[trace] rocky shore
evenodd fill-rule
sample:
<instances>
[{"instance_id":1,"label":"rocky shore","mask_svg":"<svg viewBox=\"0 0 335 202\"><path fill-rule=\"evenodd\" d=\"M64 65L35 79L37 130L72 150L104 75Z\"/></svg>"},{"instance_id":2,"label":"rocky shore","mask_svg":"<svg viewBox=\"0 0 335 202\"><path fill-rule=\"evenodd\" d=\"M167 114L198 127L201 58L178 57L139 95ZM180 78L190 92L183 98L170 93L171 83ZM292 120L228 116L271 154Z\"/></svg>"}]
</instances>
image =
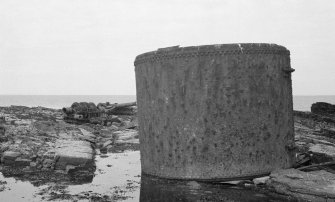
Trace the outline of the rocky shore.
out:
<instances>
[{"instance_id":1,"label":"rocky shore","mask_svg":"<svg viewBox=\"0 0 335 202\"><path fill-rule=\"evenodd\" d=\"M107 122L73 124L64 121L64 112L60 110L37 107L32 108L21 106L11 106L9 107L0 107L0 154L1 158L0 171L5 177L15 177L21 180L27 180L36 186L40 186L48 183L79 184L92 182L96 171L96 157L103 158L112 153L121 153L127 150L135 151L139 150L138 128L136 115L115 115ZM297 162L293 169L275 171L265 178L236 182L224 182L234 184L249 189L264 190L285 195L287 200L335 201L335 117L332 111L325 112L325 104L320 107L314 105L313 112L294 111L295 143ZM81 199L97 199L94 201L108 201L112 199L107 196L101 196L83 195ZM0 180L0 193L6 190L6 183ZM191 182L200 190L202 185L208 188L209 184L203 185ZM61 200L65 195L60 192L56 198ZM151 196L146 193L145 198L152 201ZM125 200L122 197L113 200ZM79 199L71 196L71 200ZM148 189L142 186L141 190ZM154 197L159 192L154 192Z\"/></svg>"},{"instance_id":2,"label":"rocky shore","mask_svg":"<svg viewBox=\"0 0 335 202\"><path fill-rule=\"evenodd\" d=\"M103 155L109 152L121 152L125 150L138 150L138 145L137 120L135 116L127 115L114 116L115 123L108 126L87 123L78 125L66 123L63 118L64 114L61 110L51 109L40 107L31 108L22 106L12 106L8 107L0 107L0 113L1 117L0 124L0 154L1 158L0 171L6 177L15 176L30 181L35 185L40 185L51 182L66 182L79 184L92 181L96 169L94 160L96 155Z\"/></svg>"}]
</instances>

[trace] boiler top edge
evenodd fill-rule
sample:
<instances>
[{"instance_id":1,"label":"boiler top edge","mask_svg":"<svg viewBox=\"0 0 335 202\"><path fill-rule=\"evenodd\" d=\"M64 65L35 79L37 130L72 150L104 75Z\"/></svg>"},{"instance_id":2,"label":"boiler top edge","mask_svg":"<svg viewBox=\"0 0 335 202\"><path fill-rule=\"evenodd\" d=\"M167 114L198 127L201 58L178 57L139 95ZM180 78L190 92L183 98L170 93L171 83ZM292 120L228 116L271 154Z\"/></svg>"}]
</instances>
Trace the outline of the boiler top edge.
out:
<instances>
[{"instance_id":1,"label":"boiler top edge","mask_svg":"<svg viewBox=\"0 0 335 202\"><path fill-rule=\"evenodd\" d=\"M208 56L215 55L227 55L250 54L271 54L290 55L290 51L283 46L275 44L265 43L235 43L233 44L219 44L211 45L193 46L183 47L175 46L163 48L160 48L155 51L148 52L141 54L137 56L134 63L136 65L148 61L155 61L164 59L168 59L186 57Z\"/></svg>"}]
</instances>

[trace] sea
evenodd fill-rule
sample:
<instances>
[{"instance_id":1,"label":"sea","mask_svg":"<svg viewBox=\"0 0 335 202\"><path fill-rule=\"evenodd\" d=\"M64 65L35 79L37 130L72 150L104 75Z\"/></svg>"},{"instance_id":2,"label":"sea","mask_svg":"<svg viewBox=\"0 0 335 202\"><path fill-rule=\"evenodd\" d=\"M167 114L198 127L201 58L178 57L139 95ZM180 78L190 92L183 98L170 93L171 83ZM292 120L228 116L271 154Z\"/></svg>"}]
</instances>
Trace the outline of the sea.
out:
<instances>
[{"instance_id":1,"label":"sea","mask_svg":"<svg viewBox=\"0 0 335 202\"><path fill-rule=\"evenodd\" d=\"M14 105L34 107L41 106L43 107L59 109L65 107L70 107L72 103L77 102L92 102L96 104L101 103L109 102L110 103L120 103L131 102L136 101L136 95L0 95L0 106L7 106ZM294 110L305 111L309 111L312 104L316 102L327 102L335 105L335 95L310 95L306 96L298 95L294 95L293 98L293 106Z\"/></svg>"}]
</instances>

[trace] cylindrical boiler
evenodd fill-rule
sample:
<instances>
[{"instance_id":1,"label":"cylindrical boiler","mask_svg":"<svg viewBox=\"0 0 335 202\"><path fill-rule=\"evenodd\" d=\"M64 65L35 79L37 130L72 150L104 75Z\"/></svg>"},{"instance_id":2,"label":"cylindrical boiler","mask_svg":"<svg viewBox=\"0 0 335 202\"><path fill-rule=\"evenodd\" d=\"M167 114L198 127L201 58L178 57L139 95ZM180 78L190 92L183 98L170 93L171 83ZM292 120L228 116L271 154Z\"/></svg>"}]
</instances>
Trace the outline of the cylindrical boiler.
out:
<instances>
[{"instance_id":1,"label":"cylindrical boiler","mask_svg":"<svg viewBox=\"0 0 335 202\"><path fill-rule=\"evenodd\" d=\"M223 44L221 45L211 45L187 47L172 47L159 49L155 51L142 54L136 57L135 64L141 162L143 173L170 179L222 180L228 180L236 178L246 178L266 174L276 169L291 167L294 162L294 139L292 93L290 53L285 47L273 44Z\"/></svg>"}]
</instances>

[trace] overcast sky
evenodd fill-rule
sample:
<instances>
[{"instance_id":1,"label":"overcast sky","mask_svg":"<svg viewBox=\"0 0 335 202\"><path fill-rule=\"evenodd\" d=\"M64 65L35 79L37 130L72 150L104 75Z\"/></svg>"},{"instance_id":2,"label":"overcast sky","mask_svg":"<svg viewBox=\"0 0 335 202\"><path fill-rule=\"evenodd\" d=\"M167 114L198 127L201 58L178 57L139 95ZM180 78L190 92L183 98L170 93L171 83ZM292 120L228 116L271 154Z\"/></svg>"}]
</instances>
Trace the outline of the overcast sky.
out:
<instances>
[{"instance_id":1,"label":"overcast sky","mask_svg":"<svg viewBox=\"0 0 335 202\"><path fill-rule=\"evenodd\" d=\"M214 0L145 0L141 1L129 0L0 0L0 94L76 94L87 95L136 94L133 61L138 54L164 47L178 45L184 46L229 43L257 42L274 43L287 47L291 52L291 66L296 70L293 74L293 95L335 95L335 0L329 0Z\"/></svg>"}]
</instances>

